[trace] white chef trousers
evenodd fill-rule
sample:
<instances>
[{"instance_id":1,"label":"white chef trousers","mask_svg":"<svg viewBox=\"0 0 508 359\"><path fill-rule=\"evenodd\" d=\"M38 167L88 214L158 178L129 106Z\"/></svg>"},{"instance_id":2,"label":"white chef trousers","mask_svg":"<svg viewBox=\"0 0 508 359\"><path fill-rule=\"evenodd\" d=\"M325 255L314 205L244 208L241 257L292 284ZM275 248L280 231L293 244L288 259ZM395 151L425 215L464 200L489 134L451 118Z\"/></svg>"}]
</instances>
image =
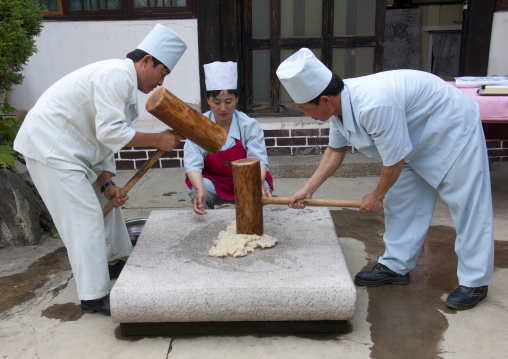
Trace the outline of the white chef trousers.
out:
<instances>
[{"instance_id":1,"label":"white chef trousers","mask_svg":"<svg viewBox=\"0 0 508 359\"><path fill-rule=\"evenodd\" d=\"M216 192L215 185L213 181L206 177L203 177L203 181L205 190L207 194L207 196L204 209L214 209L214 206L228 203L230 204L234 204L236 200L227 200L220 197ZM194 187L190 187L192 188L186 190L190 198L191 203L192 203L197 192ZM265 179L263 186L270 190L269 182Z\"/></svg>"},{"instance_id":2,"label":"white chef trousers","mask_svg":"<svg viewBox=\"0 0 508 359\"><path fill-rule=\"evenodd\" d=\"M100 186L97 180L92 185L86 176L86 171L59 169L50 167L29 158L24 158L31 177L51 215L62 240L66 248L77 287L78 298L82 300L91 300L106 296L110 291L110 280L108 268L108 261L112 261L128 255L132 252L132 246L122 213L120 208L115 208L104 219L102 209L109 201L100 191Z\"/></svg>"},{"instance_id":3,"label":"white chef trousers","mask_svg":"<svg viewBox=\"0 0 508 359\"><path fill-rule=\"evenodd\" d=\"M378 261L397 273L404 275L415 267L429 227L431 222L438 195L448 205L457 234L455 242L455 249L458 259L457 273L460 286L477 287L491 284L493 279L494 242L493 231L493 218L489 163L482 126L480 122L469 141L436 190L406 164L403 169L396 183L388 192L385 199L385 227L384 242L386 247L384 255Z\"/></svg>"}]
</instances>

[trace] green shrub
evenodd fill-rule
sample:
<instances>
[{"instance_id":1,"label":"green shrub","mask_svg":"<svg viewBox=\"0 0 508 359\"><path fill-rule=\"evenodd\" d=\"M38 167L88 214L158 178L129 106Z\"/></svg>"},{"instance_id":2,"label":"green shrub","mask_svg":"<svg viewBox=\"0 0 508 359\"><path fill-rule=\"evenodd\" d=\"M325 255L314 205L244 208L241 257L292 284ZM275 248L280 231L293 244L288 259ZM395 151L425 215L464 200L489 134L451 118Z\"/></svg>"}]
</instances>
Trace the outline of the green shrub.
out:
<instances>
[{"instance_id":1,"label":"green shrub","mask_svg":"<svg viewBox=\"0 0 508 359\"><path fill-rule=\"evenodd\" d=\"M37 51L34 38L40 34L43 26L41 12L45 11L33 0L0 0L0 97L12 90L12 86L21 84L23 80L22 70L31 55ZM21 124L15 117L15 109L7 103L0 103L0 167L7 167L12 166L17 155L12 148L13 141Z\"/></svg>"},{"instance_id":2,"label":"green shrub","mask_svg":"<svg viewBox=\"0 0 508 359\"><path fill-rule=\"evenodd\" d=\"M38 14L43 10L32 0L0 0L0 92L11 91L13 85L21 84L23 79L22 70L30 56L37 52L34 38L39 35L43 27L42 20L42 15Z\"/></svg>"},{"instance_id":3,"label":"green shrub","mask_svg":"<svg viewBox=\"0 0 508 359\"><path fill-rule=\"evenodd\" d=\"M1 109L0 126L0 168L6 168L14 165L14 161L18 158L22 156L13 150L13 142L22 122L21 120L16 119L14 115L15 109L7 103L4 103Z\"/></svg>"}]
</instances>

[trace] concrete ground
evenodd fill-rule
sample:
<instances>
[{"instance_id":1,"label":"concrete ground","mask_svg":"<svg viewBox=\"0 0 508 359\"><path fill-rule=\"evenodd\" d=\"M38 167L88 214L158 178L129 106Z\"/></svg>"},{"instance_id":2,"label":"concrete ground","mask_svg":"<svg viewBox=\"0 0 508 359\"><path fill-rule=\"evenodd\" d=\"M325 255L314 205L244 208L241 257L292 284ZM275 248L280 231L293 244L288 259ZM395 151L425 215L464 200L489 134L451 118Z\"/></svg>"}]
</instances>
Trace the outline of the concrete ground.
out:
<instances>
[{"instance_id":1,"label":"concrete ground","mask_svg":"<svg viewBox=\"0 0 508 359\"><path fill-rule=\"evenodd\" d=\"M290 358L505 358L508 351L506 324L508 320L508 194L508 163L493 163L491 173L494 205L496 250L494 282L489 288L489 296L474 309L460 312L446 308L444 302L448 293L456 287L456 257L453 251L454 231L447 208L442 202L438 203L432 224L417 266L411 273L412 281L408 286L386 286L374 288L357 287L356 311L347 333L332 335L263 335L125 338L120 335L119 325L100 314L83 314L79 307L74 281L62 241L48 236L38 247L0 248L0 358ZM331 209L334 222L351 275L365 268L370 268L382 253L383 213L375 214L360 213L354 209ZM153 209L192 209L187 197L183 169L156 169L148 172L132 190L124 211L125 219L146 218ZM362 175L354 178L332 177L315 193L314 198L325 198L359 200L374 187L378 179L377 175ZM305 183L308 172L295 171L301 178L275 178L275 196L286 197ZM121 186L133 175L135 171L122 171L114 181Z\"/></svg>"}]
</instances>

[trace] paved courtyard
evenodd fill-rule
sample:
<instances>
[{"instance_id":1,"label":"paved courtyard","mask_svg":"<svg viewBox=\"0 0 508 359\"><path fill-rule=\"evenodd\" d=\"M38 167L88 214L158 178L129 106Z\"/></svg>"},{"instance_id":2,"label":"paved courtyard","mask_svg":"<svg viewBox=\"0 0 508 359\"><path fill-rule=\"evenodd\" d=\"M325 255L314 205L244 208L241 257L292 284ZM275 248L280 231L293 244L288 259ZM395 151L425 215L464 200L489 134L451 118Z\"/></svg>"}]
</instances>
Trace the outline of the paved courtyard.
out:
<instances>
[{"instance_id":1,"label":"paved courtyard","mask_svg":"<svg viewBox=\"0 0 508 359\"><path fill-rule=\"evenodd\" d=\"M508 351L507 329L508 311L508 163L493 163L491 173L493 192L496 248L494 284L489 287L489 296L472 310L460 312L446 308L444 302L448 293L456 287L456 257L453 251L454 231L447 208L439 201L418 265L411 273L411 283L406 286L387 286L372 288L356 287L357 295L354 318L349 324L347 333L329 335L251 335L124 338L120 334L119 325L99 314L83 314L80 309L74 281L65 250L60 240L48 237L38 247L8 248L0 249L0 358L269 358L505 358ZM375 214L361 213L353 209L331 209L332 218L351 276L363 269L371 267L382 253L383 213ZM146 218L153 209L191 209L184 184L184 171L179 169L157 169L149 171L132 190L124 211L125 219ZM314 198L326 198L359 200L376 185L378 176L366 176L353 178L332 177L315 193ZM275 196L286 197L305 183L306 178L275 178ZM122 171L114 181L120 185L126 182L135 171Z\"/></svg>"}]
</instances>

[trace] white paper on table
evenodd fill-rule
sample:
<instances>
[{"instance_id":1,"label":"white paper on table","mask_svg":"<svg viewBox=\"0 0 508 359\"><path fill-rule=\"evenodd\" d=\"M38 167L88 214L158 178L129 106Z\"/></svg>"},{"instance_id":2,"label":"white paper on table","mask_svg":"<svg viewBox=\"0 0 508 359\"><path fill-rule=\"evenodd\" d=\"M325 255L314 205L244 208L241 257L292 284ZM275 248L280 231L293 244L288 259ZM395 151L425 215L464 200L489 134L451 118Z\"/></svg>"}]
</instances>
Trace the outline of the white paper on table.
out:
<instances>
[{"instance_id":1,"label":"white paper on table","mask_svg":"<svg viewBox=\"0 0 508 359\"><path fill-rule=\"evenodd\" d=\"M494 76L477 77L469 76L462 77L455 77L456 83L456 87L479 87L483 85L508 85L508 77Z\"/></svg>"}]
</instances>

